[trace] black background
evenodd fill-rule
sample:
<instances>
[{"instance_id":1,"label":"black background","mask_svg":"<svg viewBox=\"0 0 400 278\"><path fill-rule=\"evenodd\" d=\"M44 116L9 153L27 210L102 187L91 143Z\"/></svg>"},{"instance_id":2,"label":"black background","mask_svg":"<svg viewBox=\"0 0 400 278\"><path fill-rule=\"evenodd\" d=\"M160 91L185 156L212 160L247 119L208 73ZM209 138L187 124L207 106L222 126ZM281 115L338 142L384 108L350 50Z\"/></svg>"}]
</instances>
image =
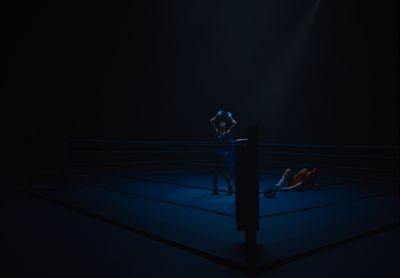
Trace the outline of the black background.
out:
<instances>
[{"instance_id":1,"label":"black background","mask_svg":"<svg viewBox=\"0 0 400 278\"><path fill-rule=\"evenodd\" d=\"M322 1L310 30L305 50L300 55L300 63L290 72L290 59L285 49L300 49L292 37L314 3L310 0L232 1L209 0L199 1L176 0L166 1L83 1L79 3L64 1L2 4L1 14L3 55L2 108L4 150L13 152L4 158L10 163L24 156L24 147L38 142L50 151L59 146L64 138L97 138L131 140L206 140L210 138L208 120L220 108L230 109L239 123L235 132L238 137L245 136L246 126L250 123L260 124L262 141L290 143L331 144L398 144L399 137L398 118L398 2L394 0L380 1L330 0ZM282 78L284 86L271 87L275 78Z\"/></svg>"}]
</instances>

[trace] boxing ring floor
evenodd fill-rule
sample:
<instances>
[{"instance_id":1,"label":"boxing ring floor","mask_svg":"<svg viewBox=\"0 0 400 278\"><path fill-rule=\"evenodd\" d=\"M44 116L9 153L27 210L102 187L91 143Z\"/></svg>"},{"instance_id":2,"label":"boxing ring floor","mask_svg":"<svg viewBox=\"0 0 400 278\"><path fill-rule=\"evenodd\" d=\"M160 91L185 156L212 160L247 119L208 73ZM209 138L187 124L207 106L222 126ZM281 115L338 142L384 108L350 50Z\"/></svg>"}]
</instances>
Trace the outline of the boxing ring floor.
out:
<instances>
[{"instance_id":1,"label":"boxing ring floor","mask_svg":"<svg viewBox=\"0 0 400 278\"><path fill-rule=\"evenodd\" d=\"M147 238L206 259L239 271L246 271L246 262L243 250L244 233L237 231L235 219L235 198L222 191L219 195L212 195L212 176L209 169L176 169L168 170L128 171L116 173L101 174L76 173L70 176L66 185L62 189L36 192L35 196L60 204ZM397 181L389 180L376 180L323 175L319 178L320 190L307 189L303 191L278 192L275 198L266 198L260 193L260 226L257 236L257 273L262 274L312 255L329 252L340 246L344 246L375 235L398 228L399 220L399 190ZM260 190L272 187L279 177L280 171L260 172ZM225 183L221 180L219 189L226 189Z\"/></svg>"}]
</instances>

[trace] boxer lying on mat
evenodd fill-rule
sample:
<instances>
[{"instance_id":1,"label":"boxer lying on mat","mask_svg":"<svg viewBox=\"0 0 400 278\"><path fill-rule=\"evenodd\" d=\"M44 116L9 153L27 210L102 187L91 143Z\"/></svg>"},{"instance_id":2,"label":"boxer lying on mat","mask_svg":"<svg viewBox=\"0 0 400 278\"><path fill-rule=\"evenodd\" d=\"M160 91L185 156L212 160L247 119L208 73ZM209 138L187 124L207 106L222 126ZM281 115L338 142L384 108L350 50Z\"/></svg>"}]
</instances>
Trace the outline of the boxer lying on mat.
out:
<instances>
[{"instance_id":1,"label":"boxer lying on mat","mask_svg":"<svg viewBox=\"0 0 400 278\"><path fill-rule=\"evenodd\" d=\"M304 168L296 173L294 173L292 169L286 169L278 183L274 185L278 187L282 190L296 190L294 189L301 190L307 188L314 188L318 190L319 186L316 182L316 178L318 173L318 168Z\"/></svg>"}]
</instances>

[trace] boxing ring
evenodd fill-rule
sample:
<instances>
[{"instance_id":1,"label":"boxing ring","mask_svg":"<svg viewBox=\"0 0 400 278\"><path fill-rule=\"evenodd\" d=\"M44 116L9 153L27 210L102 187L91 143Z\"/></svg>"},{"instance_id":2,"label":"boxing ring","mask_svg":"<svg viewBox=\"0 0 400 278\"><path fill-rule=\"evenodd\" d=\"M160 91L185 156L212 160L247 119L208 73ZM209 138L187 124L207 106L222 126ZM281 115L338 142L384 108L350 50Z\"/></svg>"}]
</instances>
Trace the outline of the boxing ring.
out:
<instances>
[{"instance_id":1,"label":"boxing ring","mask_svg":"<svg viewBox=\"0 0 400 278\"><path fill-rule=\"evenodd\" d=\"M64 185L56 190L34 191L35 196L48 200L162 243L244 272L261 273L298 259L399 226L399 199L398 146L354 146L277 144L265 142L258 142L258 172L259 176L257 245L254 251L254 263L249 265L243 233L237 229L235 201L236 195L229 195L225 181L220 177L219 187L220 195L214 195L212 170L215 166L213 159L214 143L205 141L189 142L168 141L164 142L75 139L69 142L67 150L68 163L66 168ZM304 167L317 167L321 170L318 179L319 189L292 190L275 192L275 184L287 167L298 170Z\"/></svg>"}]
</instances>

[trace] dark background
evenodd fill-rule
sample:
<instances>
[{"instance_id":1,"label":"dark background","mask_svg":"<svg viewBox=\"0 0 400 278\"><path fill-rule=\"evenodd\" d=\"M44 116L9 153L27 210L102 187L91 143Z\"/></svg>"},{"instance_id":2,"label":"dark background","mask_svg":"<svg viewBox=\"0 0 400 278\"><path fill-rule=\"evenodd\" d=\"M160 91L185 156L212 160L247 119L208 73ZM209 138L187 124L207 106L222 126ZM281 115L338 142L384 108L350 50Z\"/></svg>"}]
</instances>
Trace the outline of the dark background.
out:
<instances>
[{"instance_id":1,"label":"dark background","mask_svg":"<svg viewBox=\"0 0 400 278\"><path fill-rule=\"evenodd\" d=\"M331 0L322 1L307 36L296 33L315 1L286 0L254 1L217 0L189 1L185 0L155 1L137 1L106 1L11 3L2 5L1 14L4 75L2 79L3 146L9 155L4 157L10 166L24 157L24 146L45 150L50 154L61 145L64 138L97 138L131 140L210 140L208 120L221 107L231 111L239 123L235 132L238 137L245 136L246 126L250 123L260 124L262 140L270 142L324 144L368 144L393 145L399 142L398 53L398 0L379 1Z\"/></svg>"}]
</instances>

